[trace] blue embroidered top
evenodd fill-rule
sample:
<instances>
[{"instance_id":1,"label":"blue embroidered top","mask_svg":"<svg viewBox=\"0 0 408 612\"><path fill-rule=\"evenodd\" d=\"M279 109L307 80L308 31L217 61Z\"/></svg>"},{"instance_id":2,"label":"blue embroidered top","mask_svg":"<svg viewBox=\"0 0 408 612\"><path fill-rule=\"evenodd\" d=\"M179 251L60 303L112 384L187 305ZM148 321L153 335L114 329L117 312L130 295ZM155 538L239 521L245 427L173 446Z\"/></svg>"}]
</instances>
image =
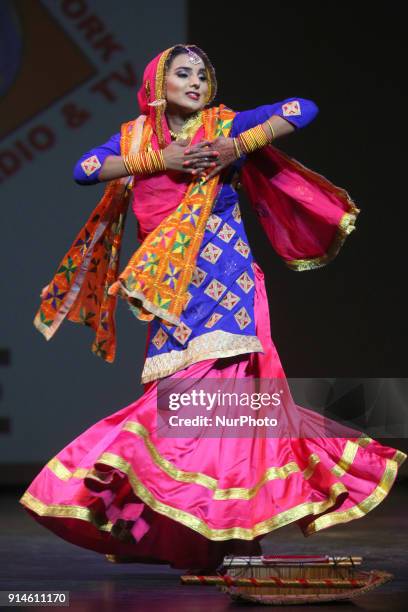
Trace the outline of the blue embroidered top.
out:
<instances>
[{"instance_id":1,"label":"blue embroidered top","mask_svg":"<svg viewBox=\"0 0 408 612\"><path fill-rule=\"evenodd\" d=\"M252 255L242 220L237 193L231 183L232 178L245 159L239 159L231 167L231 172L225 177L208 220L191 282L188 288L188 300L181 315L179 325L166 325L156 316L151 322L149 341L141 382L145 383L169 375L198 361L263 350L261 339L257 337L255 330L254 308L255 280ZM298 128L304 127L314 119L318 112L316 104L310 100L299 98L289 98L281 102L238 113L235 117L230 135L232 137L264 121L273 115L279 115ZM81 184L94 184L98 182L99 171L107 155L120 155L120 134L115 134L103 145L92 149L83 155L76 164L74 171L75 180Z\"/></svg>"}]
</instances>

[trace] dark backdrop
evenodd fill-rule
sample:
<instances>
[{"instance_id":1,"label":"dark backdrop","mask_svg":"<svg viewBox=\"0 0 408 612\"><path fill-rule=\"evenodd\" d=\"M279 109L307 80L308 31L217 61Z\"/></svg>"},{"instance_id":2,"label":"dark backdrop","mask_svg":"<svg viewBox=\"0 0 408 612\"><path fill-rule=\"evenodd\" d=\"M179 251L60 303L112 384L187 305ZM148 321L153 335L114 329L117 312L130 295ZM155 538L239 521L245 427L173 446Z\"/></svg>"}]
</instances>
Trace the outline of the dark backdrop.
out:
<instances>
[{"instance_id":1,"label":"dark backdrop","mask_svg":"<svg viewBox=\"0 0 408 612\"><path fill-rule=\"evenodd\" d=\"M388 377L407 376L405 352L406 328L406 309L402 299L405 274L406 227L402 222L402 210L406 204L402 194L407 172L403 163L405 143L401 135L407 110L402 88L405 72L402 44L405 34L402 17L388 4L388 12L373 10L373 4L360 3L358 13L353 3L325 6L321 3L251 2L245 12L238 4L208 0L204 6L198 2L189 2L189 41L204 48L216 67L219 84L218 99L235 110L242 110L296 96L313 99L321 110L313 124L277 142L277 146L347 191L361 210L356 229L348 238L336 259L323 268L312 271L296 272L289 270L273 251L244 198L243 213L253 253L265 273L270 305L272 335L288 377Z\"/></svg>"}]
</instances>

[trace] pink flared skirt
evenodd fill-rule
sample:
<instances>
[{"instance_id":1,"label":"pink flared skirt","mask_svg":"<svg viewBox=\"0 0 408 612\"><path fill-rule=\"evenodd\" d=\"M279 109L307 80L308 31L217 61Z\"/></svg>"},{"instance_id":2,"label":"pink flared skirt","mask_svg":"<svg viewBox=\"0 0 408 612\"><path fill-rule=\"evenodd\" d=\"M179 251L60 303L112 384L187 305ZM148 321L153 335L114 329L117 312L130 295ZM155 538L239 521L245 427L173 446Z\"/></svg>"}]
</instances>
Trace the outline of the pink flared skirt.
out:
<instances>
[{"instance_id":1,"label":"pink flared skirt","mask_svg":"<svg viewBox=\"0 0 408 612\"><path fill-rule=\"evenodd\" d=\"M144 394L131 404L96 423L78 436L46 464L21 497L20 502L38 522L69 542L107 555L110 560L129 559L138 562L167 563L176 568L200 568L217 566L226 554L261 554L260 540L268 532L293 522L298 524L304 535L310 535L328 527L363 517L386 497L395 480L399 465L407 458L404 453L363 436L349 437L328 437L320 415L301 406L295 406L302 430L302 437L212 437L176 438L159 436L157 430L157 380L146 384ZM232 357L199 361L168 378L285 378L284 372L270 334L269 311L262 269L254 263L256 333L262 342L264 353L250 353Z\"/></svg>"}]
</instances>

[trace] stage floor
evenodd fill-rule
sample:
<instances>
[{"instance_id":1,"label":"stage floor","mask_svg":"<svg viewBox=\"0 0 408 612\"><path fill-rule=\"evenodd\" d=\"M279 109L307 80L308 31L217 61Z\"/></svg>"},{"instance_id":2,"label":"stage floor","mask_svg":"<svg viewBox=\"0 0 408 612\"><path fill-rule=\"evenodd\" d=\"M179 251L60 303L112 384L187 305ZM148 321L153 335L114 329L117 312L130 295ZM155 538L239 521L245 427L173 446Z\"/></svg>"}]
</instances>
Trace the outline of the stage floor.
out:
<instances>
[{"instance_id":1,"label":"stage floor","mask_svg":"<svg viewBox=\"0 0 408 612\"><path fill-rule=\"evenodd\" d=\"M212 586L184 586L179 583L180 570L173 570L161 565L131 564L111 564L103 556L67 543L40 526L16 503L23 490L9 490L1 495L0 518L1 522L0 549L1 566L0 575L0 590L70 591L70 612L130 612L142 610L209 612L242 608ZM306 539L296 525L290 525L272 532L263 539L263 554L310 554L355 555L364 557L364 569L379 569L389 571L395 575L394 580L350 603L337 603L328 605L304 606L302 609L337 612L357 610L378 611L406 611L408 604L408 481L404 479L396 485L384 502L365 517L327 530ZM302 610L301 606L286 606L281 610ZM245 610L257 609L261 606L245 605ZM48 610L62 610L67 608L52 606ZM11 609L35 609L35 607L20 607Z\"/></svg>"}]
</instances>

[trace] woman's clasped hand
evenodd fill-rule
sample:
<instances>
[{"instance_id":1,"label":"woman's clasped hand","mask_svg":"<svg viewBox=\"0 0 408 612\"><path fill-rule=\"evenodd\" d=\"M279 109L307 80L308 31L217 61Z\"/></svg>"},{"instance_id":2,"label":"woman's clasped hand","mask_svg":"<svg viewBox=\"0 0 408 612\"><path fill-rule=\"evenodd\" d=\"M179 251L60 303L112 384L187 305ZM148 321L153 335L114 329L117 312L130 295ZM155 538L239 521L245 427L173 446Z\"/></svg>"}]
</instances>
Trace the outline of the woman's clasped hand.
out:
<instances>
[{"instance_id":1,"label":"woman's clasped hand","mask_svg":"<svg viewBox=\"0 0 408 612\"><path fill-rule=\"evenodd\" d=\"M236 154L232 138L219 137L212 141L205 140L193 145L189 144L187 140L182 140L174 141L163 150L163 154L167 169L183 171L195 175L206 176L207 180L213 177L226 167L236 160Z\"/></svg>"}]
</instances>

